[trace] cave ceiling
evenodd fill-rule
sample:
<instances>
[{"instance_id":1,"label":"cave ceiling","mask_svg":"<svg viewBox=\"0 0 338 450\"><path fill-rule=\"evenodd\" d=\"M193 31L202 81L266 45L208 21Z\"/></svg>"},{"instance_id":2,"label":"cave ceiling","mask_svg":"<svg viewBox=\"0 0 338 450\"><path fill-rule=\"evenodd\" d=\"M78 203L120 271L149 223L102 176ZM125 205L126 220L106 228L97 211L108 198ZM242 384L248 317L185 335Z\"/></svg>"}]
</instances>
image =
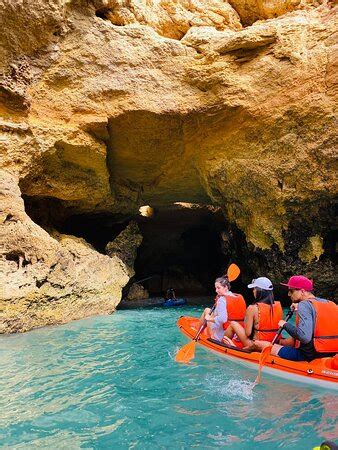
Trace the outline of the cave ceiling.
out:
<instances>
[{"instance_id":1,"label":"cave ceiling","mask_svg":"<svg viewBox=\"0 0 338 450\"><path fill-rule=\"evenodd\" d=\"M17 177L22 192L27 199L43 199L45 205L53 204L58 216L67 217L77 214L136 214L141 205L160 207L180 201L221 206L227 220L237 226L257 248L285 247L285 235L294 217L315 223L312 236L322 233L319 211L331 207L338 192L332 169L335 152L335 94L334 84L336 7L330 2L276 2L274 9L265 2L247 2L246 6L236 1L208 3L202 15L197 7L187 11L180 1L175 10L163 9L155 2L146 3L138 10L131 5L106 1L73 1L65 3L50 1L44 4L45 21L36 29L33 14L29 25L35 33L25 40L29 30L16 30L16 40L8 39L6 56L2 62L5 70L2 92L3 166ZM5 1L5 12L18 15L19 24L23 17ZM42 11L42 2L36 2L35 11ZM170 27L171 13L176 18L171 22L182 26Z\"/></svg>"}]
</instances>

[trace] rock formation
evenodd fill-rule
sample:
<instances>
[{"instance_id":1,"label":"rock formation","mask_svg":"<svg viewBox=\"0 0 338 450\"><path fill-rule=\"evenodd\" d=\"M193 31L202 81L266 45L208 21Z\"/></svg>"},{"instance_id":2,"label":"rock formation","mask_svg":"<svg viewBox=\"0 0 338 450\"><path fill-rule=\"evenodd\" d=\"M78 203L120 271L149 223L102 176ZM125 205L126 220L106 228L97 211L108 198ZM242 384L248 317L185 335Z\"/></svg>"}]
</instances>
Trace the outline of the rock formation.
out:
<instances>
[{"instance_id":1,"label":"rock formation","mask_svg":"<svg viewBox=\"0 0 338 450\"><path fill-rule=\"evenodd\" d=\"M140 233L138 226L136 222L132 221L113 241L108 243L106 247L106 252L108 256L112 257L116 256L122 261L129 270L129 275L130 277L134 275L133 269L133 265L137 255L137 249L140 245L142 241L142 236Z\"/></svg>"},{"instance_id":2,"label":"rock formation","mask_svg":"<svg viewBox=\"0 0 338 450\"><path fill-rule=\"evenodd\" d=\"M15 180L10 174L2 171L0 181L1 209L0 213L2 252L2 257L0 261L1 275L0 283L2 287L0 302L0 333L23 331L39 326L65 322L95 314L114 311L121 298L121 290L134 273L131 267L119 257L114 255L107 256L99 253L83 239L60 234L52 230L48 232L37 225L24 212L24 204ZM129 255L128 262L134 264Z\"/></svg>"},{"instance_id":3,"label":"rock formation","mask_svg":"<svg viewBox=\"0 0 338 450\"><path fill-rule=\"evenodd\" d=\"M26 1L0 0L2 24L1 142L1 163L5 171L6 196L2 195L2 237L11 229L12 237L6 238L2 257L8 290L1 297L6 306L1 331L20 330L113 309L129 276L121 261L98 254L85 242L46 231L59 228L66 219L77 214L105 214L134 216L142 204L158 207L180 201L219 205L227 221L244 234L250 256L273 272L272 261L281 267L275 274L282 277L292 267L301 267L315 274L321 263L331 268L333 254L335 202L337 187L333 167L335 155L335 104L337 93L335 85L337 8L332 1L296 0L228 0L131 1L117 0L33 0ZM74 282L75 258L107 261L107 267ZM90 309L72 307L72 298L84 304L92 282L106 300ZM61 318L40 319L45 304L54 300L63 304ZM20 319L23 308L29 309L31 295L35 300L30 322ZM47 282L31 290L33 279ZM106 284L102 281L108 273L116 281ZM35 223L25 214L19 188L25 201L25 208ZM27 275L30 280L26 291L24 279ZM56 285L69 287L61 292Z\"/></svg>"},{"instance_id":4,"label":"rock formation","mask_svg":"<svg viewBox=\"0 0 338 450\"><path fill-rule=\"evenodd\" d=\"M137 283L133 283L130 287L126 300L131 301L138 300L147 299L149 298L149 294L147 290L141 285Z\"/></svg>"}]
</instances>

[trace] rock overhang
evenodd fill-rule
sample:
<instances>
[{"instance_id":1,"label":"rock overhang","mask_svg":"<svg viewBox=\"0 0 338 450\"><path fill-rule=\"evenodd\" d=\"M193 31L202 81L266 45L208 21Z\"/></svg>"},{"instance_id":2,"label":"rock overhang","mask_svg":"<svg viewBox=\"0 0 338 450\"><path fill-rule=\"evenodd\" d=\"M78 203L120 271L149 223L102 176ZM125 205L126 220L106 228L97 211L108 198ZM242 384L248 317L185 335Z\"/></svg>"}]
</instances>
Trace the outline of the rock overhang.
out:
<instances>
[{"instance_id":1,"label":"rock overhang","mask_svg":"<svg viewBox=\"0 0 338 450\"><path fill-rule=\"evenodd\" d=\"M304 224L306 240L298 239L292 255L309 264L325 256L325 239L334 232L334 215L330 212L337 196L336 184L332 168L335 147L334 88L334 42L331 37L335 27L336 10L329 1L316 9L313 1L278 3L275 11L257 8L257 2L250 2L251 18L243 19L243 14L237 9L244 25L210 27L209 21L194 23L179 39L159 35L156 26L125 23L115 25L94 15L105 2L70 2L52 19L49 1L45 33L32 46L30 40L20 47L20 39L14 41L17 58L11 46L3 62L8 64L4 85L4 121L1 126L6 136L2 142L4 167L16 175L27 202L39 204L64 220L78 214L101 214L113 217L135 215L142 204L160 207L179 201L222 206L227 221L242 230L251 246L268 252L276 246L281 254L287 255L295 232L299 238L299 227L293 227L294 222ZM270 18L298 8L306 8L272 19ZM251 25L255 17L262 20ZM230 2L236 10L237 1ZM320 256L321 244L324 255Z\"/></svg>"}]
</instances>

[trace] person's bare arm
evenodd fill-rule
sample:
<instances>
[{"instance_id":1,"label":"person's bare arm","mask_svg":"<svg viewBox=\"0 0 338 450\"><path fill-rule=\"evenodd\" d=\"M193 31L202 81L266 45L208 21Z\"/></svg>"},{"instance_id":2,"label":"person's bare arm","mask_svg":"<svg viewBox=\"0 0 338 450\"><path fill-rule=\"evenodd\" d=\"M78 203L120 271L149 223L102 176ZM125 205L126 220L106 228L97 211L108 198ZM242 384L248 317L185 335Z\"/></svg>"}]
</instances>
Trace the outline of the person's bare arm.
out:
<instances>
[{"instance_id":1,"label":"person's bare arm","mask_svg":"<svg viewBox=\"0 0 338 450\"><path fill-rule=\"evenodd\" d=\"M287 338L282 338L277 342L282 346L291 346L293 347L295 343L295 339L291 337Z\"/></svg>"}]
</instances>

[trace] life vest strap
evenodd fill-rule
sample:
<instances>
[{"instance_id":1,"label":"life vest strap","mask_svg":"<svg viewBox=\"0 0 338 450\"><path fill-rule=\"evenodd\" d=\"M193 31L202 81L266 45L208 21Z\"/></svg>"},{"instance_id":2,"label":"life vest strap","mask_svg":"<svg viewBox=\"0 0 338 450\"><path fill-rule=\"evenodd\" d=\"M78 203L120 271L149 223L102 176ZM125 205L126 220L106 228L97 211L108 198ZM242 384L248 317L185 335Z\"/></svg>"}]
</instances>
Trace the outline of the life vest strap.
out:
<instances>
[{"instance_id":1,"label":"life vest strap","mask_svg":"<svg viewBox=\"0 0 338 450\"><path fill-rule=\"evenodd\" d=\"M337 339L338 337L338 335L332 336L319 336L315 335L314 338L319 339Z\"/></svg>"}]
</instances>

